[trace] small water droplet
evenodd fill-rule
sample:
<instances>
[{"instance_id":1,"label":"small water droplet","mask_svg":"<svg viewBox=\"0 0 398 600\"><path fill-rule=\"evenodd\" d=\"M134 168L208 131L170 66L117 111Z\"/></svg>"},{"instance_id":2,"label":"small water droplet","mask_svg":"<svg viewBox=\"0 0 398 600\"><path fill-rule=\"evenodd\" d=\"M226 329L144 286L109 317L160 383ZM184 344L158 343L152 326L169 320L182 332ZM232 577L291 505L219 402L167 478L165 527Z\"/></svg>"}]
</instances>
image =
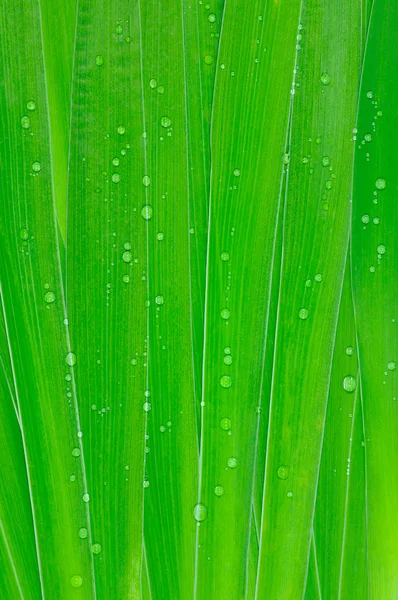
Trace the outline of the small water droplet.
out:
<instances>
[{"instance_id":1,"label":"small water droplet","mask_svg":"<svg viewBox=\"0 0 398 600\"><path fill-rule=\"evenodd\" d=\"M214 492L216 496L220 497L224 495L224 490L223 486L219 485L218 485L214 487Z\"/></svg>"},{"instance_id":2,"label":"small water droplet","mask_svg":"<svg viewBox=\"0 0 398 600\"><path fill-rule=\"evenodd\" d=\"M126 131L126 129L123 125L119 125L117 129L118 134L120 135L124 135Z\"/></svg>"},{"instance_id":3,"label":"small water droplet","mask_svg":"<svg viewBox=\"0 0 398 600\"><path fill-rule=\"evenodd\" d=\"M102 55L97 55L95 61L97 66L102 66L104 63L104 59Z\"/></svg>"},{"instance_id":4,"label":"small water droplet","mask_svg":"<svg viewBox=\"0 0 398 600\"><path fill-rule=\"evenodd\" d=\"M330 158L328 156L324 156L322 159L322 166L326 167L330 165Z\"/></svg>"},{"instance_id":5,"label":"small water droplet","mask_svg":"<svg viewBox=\"0 0 398 600\"><path fill-rule=\"evenodd\" d=\"M164 237L164 234L162 232L158 232L160 233L157 233L156 237L158 241L163 241Z\"/></svg>"},{"instance_id":6,"label":"small water droplet","mask_svg":"<svg viewBox=\"0 0 398 600\"><path fill-rule=\"evenodd\" d=\"M147 412L151 411L152 406L151 403L147 402L146 401L143 405L143 409L146 413Z\"/></svg>"},{"instance_id":7,"label":"small water droplet","mask_svg":"<svg viewBox=\"0 0 398 600\"><path fill-rule=\"evenodd\" d=\"M81 576L79 575L73 575L70 580L71 586L75 588L79 588L82 586L83 580Z\"/></svg>"},{"instance_id":8,"label":"small water droplet","mask_svg":"<svg viewBox=\"0 0 398 600\"><path fill-rule=\"evenodd\" d=\"M214 60L212 56L210 55L206 55L204 58L205 63L208 65L209 65L213 64Z\"/></svg>"},{"instance_id":9,"label":"small water droplet","mask_svg":"<svg viewBox=\"0 0 398 600\"><path fill-rule=\"evenodd\" d=\"M112 174L112 182L115 183L119 183L121 179L121 178L119 173L116 173Z\"/></svg>"},{"instance_id":10,"label":"small water droplet","mask_svg":"<svg viewBox=\"0 0 398 600\"><path fill-rule=\"evenodd\" d=\"M167 128L171 126L171 122L172 123L170 118L166 116L163 116L160 121L161 125L163 128Z\"/></svg>"},{"instance_id":11,"label":"small water droplet","mask_svg":"<svg viewBox=\"0 0 398 600\"><path fill-rule=\"evenodd\" d=\"M393 371L396 369L396 365L395 361L390 361L387 365L388 370Z\"/></svg>"},{"instance_id":12,"label":"small water droplet","mask_svg":"<svg viewBox=\"0 0 398 600\"><path fill-rule=\"evenodd\" d=\"M324 72L324 74L323 72L320 78L321 82L324 86L325 86L329 85L331 81L331 77L330 76L328 73Z\"/></svg>"},{"instance_id":13,"label":"small water droplet","mask_svg":"<svg viewBox=\"0 0 398 600\"><path fill-rule=\"evenodd\" d=\"M90 501L90 497L88 493L84 493L82 498L85 503L88 503Z\"/></svg>"},{"instance_id":14,"label":"small water droplet","mask_svg":"<svg viewBox=\"0 0 398 600\"><path fill-rule=\"evenodd\" d=\"M149 187L151 183L150 177L147 175L145 175L142 180L142 182L145 187Z\"/></svg>"},{"instance_id":15,"label":"small water droplet","mask_svg":"<svg viewBox=\"0 0 398 600\"><path fill-rule=\"evenodd\" d=\"M322 274L318 273L319 274L316 274L314 278L316 280L314 281L321 282L322 280Z\"/></svg>"},{"instance_id":16,"label":"small water droplet","mask_svg":"<svg viewBox=\"0 0 398 600\"><path fill-rule=\"evenodd\" d=\"M193 514L195 519L197 522L201 522L205 520L207 515L207 509L205 505L201 503L197 503L199 504L196 504L193 510Z\"/></svg>"},{"instance_id":17,"label":"small water droplet","mask_svg":"<svg viewBox=\"0 0 398 600\"><path fill-rule=\"evenodd\" d=\"M151 89L156 89L157 85L157 83L156 79L151 79L149 82L149 87L150 85Z\"/></svg>"},{"instance_id":18,"label":"small water droplet","mask_svg":"<svg viewBox=\"0 0 398 600\"><path fill-rule=\"evenodd\" d=\"M301 308L299 311L298 315L301 320L306 320L308 317L308 310L304 308Z\"/></svg>"},{"instance_id":19,"label":"small water droplet","mask_svg":"<svg viewBox=\"0 0 398 600\"><path fill-rule=\"evenodd\" d=\"M230 388L232 385L232 381L230 376L226 375L225 375L220 378L220 385L224 388Z\"/></svg>"},{"instance_id":20,"label":"small water droplet","mask_svg":"<svg viewBox=\"0 0 398 600\"><path fill-rule=\"evenodd\" d=\"M45 302L49 304L55 302L55 300L56 298L54 293L50 291L48 291L44 296L44 298Z\"/></svg>"},{"instance_id":21,"label":"small water droplet","mask_svg":"<svg viewBox=\"0 0 398 600\"><path fill-rule=\"evenodd\" d=\"M229 260L230 256L228 252L222 252L221 255L221 260L225 262Z\"/></svg>"},{"instance_id":22,"label":"small water droplet","mask_svg":"<svg viewBox=\"0 0 398 600\"><path fill-rule=\"evenodd\" d=\"M228 365L232 364L232 362L233 360L231 355L226 355L223 360L224 364Z\"/></svg>"},{"instance_id":23,"label":"small water droplet","mask_svg":"<svg viewBox=\"0 0 398 600\"><path fill-rule=\"evenodd\" d=\"M288 153L284 153L282 157L282 161L285 165L289 164L290 160L290 155Z\"/></svg>"},{"instance_id":24,"label":"small water droplet","mask_svg":"<svg viewBox=\"0 0 398 600\"><path fill-rule=\"evenodd\" d=\"M367 214L363 214L365 215L362 215L361 219L362 223L367 224L370 222L370 216Z\"/></svg>"},{"instance_id":25,"label":"small water droplet","mask_svg":"<svg viewBox=\"0 0 398 600\"><path fill-rule=\"evenodd\" d=\"M373 95L373 91L368 91L366 95L368 97L366 98L372 99L374 94Z\"/></svg>"},{"instance_id":26,"label":"small water droplet","mask_svg":"<svg viewBox=\"0 0 398 600\"><path fill-rule=\"evenodd\" d=\"M20 232L20 238L25 241L28 239L29 235L28 230L25 228L21 228L19 234Z\"/></svg>"},{"instance_id":27,"label":"small water droplet","mask_svg":"<svg viewBox=\"0 0 398 600\"><path fill-rule=\"evenodd\" d=\"M86 539L88 535L88 530L85 528L83 527L79 529L78 534L79 538L84 539Z\"/></svg>"},{"instance_id":28,"label":"small water droplet","mask_svg":"<svg viewBox=\"0 0 398 600\"><path fill-rule=\"evenodd\" d=\"M81 453L81 452L79 448L75 447L76 448L73 448L72 452L72 456L77 457L79 457Z\"/></svg>"},{"instance_id":29,"label":"small water droplet","mask_svg":"<svg viewBox=\"0 0 398 600\"><path fill-rule=\"evenodd\" d=\"M33 111L36 109L36 105L34 101L33 100L29 100L31 101L28 101L26 106L28 110Z\"/></svg>"},{"instance_id":30,"label":"small water droplet","mask_svg":"<svg viewBox=\"0 0 398 600\"><path fill-rule=\"evenodd\" d=\"M220 423L220 427L225 431L227 431L231 429L231 425L232 425L231 421L232 420L227 417L225 417L221 419Z\"/></svg>"},{"instance_id":31,"label":"small water droplet","mask_svg":"<svg viewBox=\"0 0 398 600\"><path fill-rule=\"evenodd\" d=\"M378 244L377 250L378 254L383 255L385 254L387 250L386 249L385 245L381 244L379 246Z\"/></svg>"},{"instance_id":32,"label":"small water droplet","mask_svg":"<svg viewBox=\"0 0 398 600\"><path fill-rule=\"evenodd\" d=\"M130 251L126 251L122 253L122 258L124 262L129 263L132 261L133 257L132 253Z\"/></svg>"},{"instance_id":33,"label":"small water droplet","mask_svg":"<svg viewBox=\"0 0 398 600\"><path fill-rule=\"evenodd\" d=\"M157 90L158 94L159 94L163 95L165 91L165 90L164 86L160 85L161 86L158 86Z\"/></svg>"},{"instance_id":34,"label":"small water droplet","mask_svg":"<svg viewBox=\"0 0 398 600\"><path fill-rule=\"evenodd\" d=\"M22 128L27 129L29 129L30 125L30 121L29 117L25 116L24 115L21 119L21 124Z\"/></svg>"},{"instance_id":35,"label":"small water droplet","mask_svg":"<svg viewBox=\"0 0 398 600\"><path fill-rule=\"evenodd\" d=\"M352 346L348 346L346 349L346 353L348 356L352 356L354 352L354 348Z\"/></svg>"},{"instance_id":36,"label":"small water droplet","mask_svg":"<svg viewBox=\"0 0 398 600\"><path fill-rule=\"evenodd\" d=\"M229 468L233 469L236 468L237 464L237 459L234 457L232 457L228 459L227 463Z\"/></svg>"},{"instance_id":37,"label":"small water droplet","mask_svg":"<svg viewBox=\"0 0 398 600\"><path fill-rule=\"evenodd\" d=\"M289 474L289 467L284 465L283 465L278 468L277 473L279 479L285 480L288 478Z\"/></svg>"},{"instance_id":38,"label":"small water droplet","mask_svg":"<svg viewBox=\"0 0 398 600\"><path fill-rule=\"evenodd\" d=\"M344 390L350 393L354 392L356 388L356 380L354 376L350 375L349 375L344 378L343 382L343 386Z\"/></svg>"},{"instance_id":39,"label":"small water droplet","mask_svg":"<svg viewBox=\"0 0 398 600\"><path fill-rule=\"evenodd\" d=\"M97 555L101 553L101 545L98 543L94 543L91 548L92 552Z\"/></svg>"},{"instance_id":40,"label":"small water droplet","mask_svg":"<svg viewBox=\"0 0 398 600\"><path fill-rule=\"evenodd\" d=\"M226 308L225 308L221 310L221 315L222 319L226 320L230 318L230 310Z\"/></svg>"},{"instance_id":41,"label":"small water droplet","mask_svg":"<svg viewBox=\"0 0 398 600\"><path fill-rule=\"evenodd\" d=\"M161 305L164 304L164 297L162 295L158 295L157 297L156 295L155 301L157 305Z\"/></svg>"},{"instance_id":42,"label":"small water droplet","mask_svg":"<svg viewBox=\"0 0 398 600\"><path fill-rule=\"evenodd\" d=\"M35 172L40 172L41 170L41 164L37 161L35 161L32 165L32 170Z\"/></svg>"},{"instance_id":43,"label":"small water droplet","mask_svg":"<svg viewBox=\"0 0 398 600\"><path fill-rule=\"evenodd\" d=\"M233 174L235 177L239 177L241 173L239 169L235 169L233 172Z\"/></svg>"}]
</instances>

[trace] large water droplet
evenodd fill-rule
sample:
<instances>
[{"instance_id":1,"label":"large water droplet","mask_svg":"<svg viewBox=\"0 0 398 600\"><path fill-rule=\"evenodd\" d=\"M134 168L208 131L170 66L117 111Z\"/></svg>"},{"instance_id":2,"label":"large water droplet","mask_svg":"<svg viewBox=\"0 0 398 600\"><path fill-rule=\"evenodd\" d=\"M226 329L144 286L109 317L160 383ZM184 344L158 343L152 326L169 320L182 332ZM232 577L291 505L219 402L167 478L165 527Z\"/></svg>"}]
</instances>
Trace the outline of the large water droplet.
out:
<instances>
[{"instance_id":1,"label":"large water droplet","mask_svg":"<svg viewBox=\"0 0 398 600\"><path fill-rule=\"evenodd\" d=\"M150 220L151 219L153 214L153 210L151 206L150 205L146 205L142 208L141 212L141 216L146 220Z\"/></svg>"},{"instance_id":2,"label":"large water droplet","mask_svg":"<svg viewBox=\"0 0 398 600\"><path fill-rule=\"evenodd\" d=\"M216 496L220 497L224 495L224 490L223 486L219 485L218 485L214 487L214 492Z\"/></svg>"},{"instance_id":3,"label":"large water droplet","mask_svg":"<svg viewBox=\"0 0 398 600\"><path fill-rule=\"evenodd\" d=\"M277 473L279 479L285 480L288 478L289 474L289 467L284 465L283 465L278 468Z\"/></svg>"},{"instance_id":4,"label":"large water droplet","mask_svg":"<svg viewBox=\"0 0 398 600\"><path fill-rule=\"evenodd\" d=\"M229 319L230 315L230 310L227 308L225 308L221 310L221 315L222 319L226 320Z\"/></svg>"},{"instance_id":5,"label":"large water droplet","mask_svg":"<svg viewBox=\"0 0 398 600\"><path fill-rule=\"evenodd\" d=\"M344 390L350 393L355 391L356 387L356 380L354 376L350 375L349 375L344 378L343 383Z\"/></svg>"},{"instance_id":6,"label":"large water droplet","mask_svg":"<svg viewBox=\"0 0 398 600\"><path fill-rule=\"evenodd\" d=\"M66 364L72 367L73 366L76 364L76 355L72 352L68 352L65 358L65 360Z\"/></svg>"},{"instance_id":7,"label":"large water droplet","mask_svg":"<svg viewBox=\"0 0 398 600\"><path fill-rule=\"evenodd\" d=\"M165 116L163 116L160 121L162 127L167 128L169 128L171 125L171 120L169 117Z\"/></svg>"},{"instance_id":8,"label":"large water droplet","mask_svg":"<svg viewBox=\"0 0 398 600\"><path fill-rule=\"evenodd\" d=\"M384 190L386 187L386 180L382 178L378 178L375 183L376 188L379 190Z\"/></svg>"},{"instance_id":9,"label":"large water droplet","mask_svg":"<svg viewBox=\"0 0 398 600\"><path fill-rule=\"evenodd\" d=\"M227 463L229 468L236 468L237 464L237 459L234 457L232 457L228 459Z\"/></svg>"},{"instance_id":10,"label":"large water droplet","mask_svg":"<svg viewBox=\"0 0 398 600\"><path fill-rule=\"evenodd\" d=\"M104 59L102 55L97 55L95 61L97 66L102 66L104 63Z\"/></svg>"},{"instance_id":11,"label":"large water droplet","mask_svg":"<svg viewBox=\"0 0 398 600\"><path fill-rule=\"evenodd\" d=\"M205 505L201 503L197 503L199 504L196 504L193 510L193 514L196 521L200 522L204 521L207 515L207 509Z\"/></svg>"},{"instance_id":12,"label":"large water droplet","mask_svg":"<svg viewBox=\"0 0 398 600\"><path fill-rule=\"evenodd\" d=\"M36 105L34 101L33 100L29 100L31 101L28 101L26 106L28 110L33 111L36 109Z\"/></svg>"},{"instance_id":13,"label":"large water droplet","mask_svg":"<svg viewBox=\"0 0 398 600\"><path fill-rule=\"evenodd\" d=\"M157 297L156 295L155 301L157 305L162 305L164 302L164 297L162 295L158 295Z\"/></svg>"},{"instance_id":14,"label":"large water droplet","mask_svg":"<svg viewBox=\"0 0 398 600\"><path fill-rule=\"evenodd\" d=\"M223 388L227 388L231 387L232 383L231 377L227 375L225 375L220 378L220 383Z\"/></svg>"},{"instance_id":15,"label":"large water droplet","mask_svg":"<svg viewBox=\"0 0 398 600\"><path fill-rule=\"evenodd\" d=\"M35 161L32 165L32 170L35 172L40 172L41 168L41 164L37 161Z\"/></svg>"},{"instance_id":16,"label":"large water droplet","mask_svg":"<svg viewBox=\"0 0 398 600\"><path fill-rule=\"evenodd\" d=\"M49 291L45 293L44 298L45 302L49 304L55 302L56 297L55 296L54 292Z\"/></svg>"},{"instance_id":17,"label":"large water droplet","mask_svg":"<svg viewBox=\"0 0 398 600\"><path fill-rule=\"evenodd\" d=\"M302 308L301 310L300 308L298 315L301 320L306 320L308 317L308 310L304 308Z\"/></svg>"},{"instance_id":18,"label":"large water droplet","mask_svg":"<svg viewBox=\"0 0 398 600\"><path fill-rule=\"evenodd\" d=\"M101 553L101 545L98 543L94 543L91 548L92 552L97 555Z\"/></svg>"},{"instance_id":19,"label":"large water droplet","mask_svg":"<svg viewBox=\"0 0 398 600\"><path fill-rule=\"evenodd\" d=\"M396 369L396 365L395 361L390 361L387 366L388 370L393 371Z\"/></svg>"},{"instance_id":20,"label":"large water droplet","mask_svg":"<svg viewBox=\"0 0 398 600\"><path fill-rule=\"evenodd\" d=\"M85 528L83 527L79 529L78 534L79 538L84 539L86 539L88 535L88 530Z\"/></svg>"},{"instance_id":21,"label":"large water droplet","mask_svg":"<svg viewBox=\"0 0 398 600\"><path fill-rule=\"evenodd\" d=\"M21 119L21 124L22 128L27 129L30 127L30 121L29 117L25 116L24 115Z\"/></svg>"},{"instance_id":22,"label":"large water droplet","mask_svg":"<svg viewBox=\"0 0 398 600\"><path fill-rule=\"evenodd\" d=\"M142 180L142 182L145 187L149 187L151 183L150 177L147 175L145 175Z\"/></svg>"},{"instance_id":23,"label":"large water droplet","mask_svg":"<svg viewBox=\"0 0 398 600\"><path fill-rule=\"evenodd\" d=\"M82 586L83 580L81 576L79 575L73 575L70 580L71 586L75 588L79 588Z\"/></svg>"},{"instance_id":24,"label":"large water droplet","mask_svg":"<svg viewBox=\"0 0 398 600\"><path fill-rule=\"evenodd\" d=\"M329 74L325 72L321 75L320 79L322 84L326 86L330 84L331 80L331 78Z\"/></svg>"},{"instance_id":25,"label":"large water droplet","mask_svg":"<svg viewBox=\"0 0 398 600\"><path fill-rule=\"evenodd\" d=\"M223 417L220 422L220 426L223 430L227 431L231 429L231 419L227 418L229 417Z\"/></svg>"}]
</instances>

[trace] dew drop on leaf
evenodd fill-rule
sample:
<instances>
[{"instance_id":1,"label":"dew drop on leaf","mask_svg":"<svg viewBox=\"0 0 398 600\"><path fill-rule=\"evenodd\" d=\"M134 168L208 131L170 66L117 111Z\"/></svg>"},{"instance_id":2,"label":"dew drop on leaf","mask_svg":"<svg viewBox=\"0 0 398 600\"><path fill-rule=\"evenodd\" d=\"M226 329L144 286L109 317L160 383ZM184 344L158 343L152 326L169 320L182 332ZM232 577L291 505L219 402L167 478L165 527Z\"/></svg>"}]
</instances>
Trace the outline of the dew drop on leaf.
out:
<instances>
[{"instance_id":1,"label":"dew drop on leaf","mask_svg":"<svg viewBox=\"0 0 398 600\"><path fill-rule=\"evenodd\" d=\"M21 119L21 124L22 128L27 129L29 129L30 125L30 121L29 117L25 116L24 115Z\"/></svg>"},{"instance_id":2,"label":"dew drop on leaf","mask_svg":"<svg viewBox=\"0 0 398 600\"><path fill-rule=\"evenodd\" d=\"M148 412L151 411L152 406L151 403L147 402L146 402L143 404L143 408L144 412Z\"/></svg>"},{"instance_id":3,"label":"dew drop on leaf","mask_svg":"<svg viewBox=\"0 0 398 600\"><path fill-rule=\"evenodd\" d=\"M31 101L28 101L26 106L28 110L33 111L36 109L36 105L34 101L33 100L29 100Z\"/></svg>"},{"instance_id":4,"label":"dew drop on leaf","mask_svg":"<svg viewBox=\"0 0 398 600\"><path fill-rule=\"evenodd\" d=\"M381 245L378 245L377 250L378 254L383 255L386 253L386 248L383 244L379 244Z\"/></svg>"},{"instance_id":5,"label":"dew drop on leaf","mask_svg":"<svg viewBox=\"0 0 398 600\"><path fill-rule=\"evenodd\" d=\"M197 503L199 504L196 504L193 510L193 514L196 521L200 522L204 521L207 515L207 509L205 505L201 503Z\"/></svg>"},{"instance_id":6,"label":"dew drop on leaf","mask_svg":"<svg viewBox=\"0 0 398 600\"><path fill-rule=\"evenodd\" d=\"M230 315L230 310L226 308L225 308L221 310L221 315L222 319L226 320L229 319Z\"/></svg>"},{"instance_id":7,"label":"dew drop on leaf","mask_svg":"<svg viewBox=\"0 0 398 600\"><path fill-rule=\"evenodd\" d=\"M231 429L231 420L227 417L225 417L221 419L220 423L220 427L225 431L227 431Z\"/></svg>"},{"instance_id":8,"label":"dew drop on leaf","mask_svg":"<svg viewBox=\"0 0 398 600\"><path fill-rule=\"evenodd\" d=\"M300 308L298 315L299 313L299 318L302 320L306 320L308 317L308 310L304 308L302 308L301 310Z\"/></svg>"},{"instance_id":9,"label":"dew drop on leaf","mask_svg":"<svg viewBox=\"0 0 398 600\"><path fill-rule=\"evenodd\" d=\"M149 187L151 183L150 177L147 175L145 175L142 180L142 182L145 187Z\"/></svg>"},{"instance_id":10,"label":"dew drop on leaf","mask_svg":"<svg viewBox=\"0 0 398 600\"><path fill-rule=\"evenodd\" d=\"M216 21L216 17L215 14L211 13L212 14L209 14L208 18L209 22L214 23Z\"/></svg>"},{"instance_id":11,"label":"dew drop on leaf","mask_svg":"<svg viewBox=\"0 0 398 600\"><path fill-rule=\"evenodd\" d=\"M285 480L288 478L289 474L289 467L283 465L278 468L277 473L279 479Z\"/></svg>"},{"instance_id":12,"label":"dew drop on leaf","mask_svg":"<svg viewBox=\"0 0 398 600\"><path fill-rule=\"evenodd\" d=\"M214 492L216 496L220 497L224 495L224 490L223 486L219 485L218 485L214 487Z\"/></svg>"},{"instance_id":13,"label":"dew drop on leaf","mask_svg":"<svg viewBox=\"0 0 398 600\"><path fill-rule=\"evenodd\" d=\"M151 219L153 214L153 210L151 206L150 205L146 205L142 208L141 212L141 216L146 220L150 220Z\"/></svg>"},{"instance_id":14,"label":"dew drop on leaf","mask_svg":"<svg viewBox=\"0 0 398 600\"><path fill-rule=\"evenodd\" d=\"M164 302L164 297L161 295L157 295L155 299L155 303L158 305L162 305Z\"/></svg>"},{"instance_id":15,"label":"dew drop on leaf","mask_svg":"<svg viewBox=\"0 0 398 600\"><path fill-rule=\"evenodd\" d=\"M396 365L395 361L390 361L387 366L388 370L393 371L396 369Z\"/></svg>"},{"instance_id":16,"label":"dew drop on leaf","mask_svg":"<svg viewBox=\"0 0 398 600\"><path fill-rule=\"evenodd\" d=\"M324 156L322 159L322 166L326 167L330 165L330 158L328 156Z\"/></svg>"},{"instance_id":17,"label":"dew drop on leaf","mask_svg":"<svg viewBox=\"0 0 398 600\"><path fill-rule=\"evenodd\" d=\"M346 349L346 353L348 356L352 356L354 352L354 348L352 346L348 346Z\"/></svg>"},{"instance_id":18,"label":"dew drop on leaf","mask_svg":"<svg viewBox=\"0 0 398 600\"><path fill-rule=\"evenodd\" d=\"M76 447L77 448L73 448L72 452L72 456L77 457L79 457L81 453L80 449Z\"/></svg>"},{"instance_id":19,"label":"dew drop on leaf","mask_svg":"<svg viewBox=\"0 0 398 600\"><path fill-rule=\"evenodd\" d=\"M213 64L214 60L212 56L210 55L206 55L204 58L205 63L208 65L209 65Z\"/></svg>"},{"instance_id":20,"label":"dew drop on leaf","mask_svg":"<svg viewBox=\"0 0 398 600\"><path fill-rule=\"evenodd\" d=\"M119 183L121 179L120 174L118 173L114 173L112 176L112 182L115 183Z\"/></svg>"},{"instance_id":21,"label":"dew drop on leaf","mask_svg":"<svg viewBox=\"0 0 398 600\"><path fill-rule=\"evenodd\" d=\"M325 72L323 72L320 79L322 84L325 86L329 85L331 81L331 78L329 74Z\"/></svg>"},{"instance_id":22,"label":"dew drop on leaf","mask_svg":"<svg viewBox=\"0 0 398 600\"><path fill-rule=\"evenodd\" d=\"M225 375L220 378L220 385L224 388L230 388L232 384L231 376Z\"/></svg>"},{"instance_id":23,"label":"dew drop on leaf","mask_svg":"<svg viewBox=\"0 0 398 600\"><path fill-rule=\"evenodd\" d=\"M234 457L232 457L228 459L227 463L229 468L234 469L232 468L236 468L237 464L237 459Z\"/></svg>"},{"instance_id":24,"label":"dew drop on leaf","mask_svg":"<svg viewBox=\"0 0 398 600\"><path fill-rule=\"evenodd\" d=\"M382 178L378 178L375 183L376 188L379 190L384 190L386 187L386 180Z\"/></svg>"},{"instance_id":25,"label":"dew drop on leaf","mask_svg":"<svg viewBox=\"0 0 398 600\"><path fill-rule=\"evenodd\" d=\"M222 252L221 255L221 260L225 262L229 260L230 256L228 252Z\"/></svg>"},{"instance_id":26,"label":"dew drop on leaf","mask_svg":"<svg viewBox=\"0 0 398 600\"><path fill-rule=\"evenodd\" d=\"M84 539L86 539L88 535L88 530L85 528L83 527L79 529L78 534L79 538Z\"/></svg>"},{"instance_id":27,"label":"dew drop on leaf","mask_svg":"<svg viewBox=\"0 0 398 600\"><path fill-rule=\"evenodd\" d=\"M163 116L160 121L162 127L167 128L171 126L171 119L169 117L165 116Z\"/></svg>"},{"instance_id":28,"label":"dew drop on leaf","mask_svg":"<svg viewBox=\"0 0 398 600\"><path fill-rule=\"evenodd\" d=\"M48 291L44 296L44 298L45 302L49 304L54 302L56 298L54 293L50 291Z\"/></svg>"},{"instance_id":29,"label":"dew drop on leaf","mask_svg":"<svg viewBox=\"0 0 398 600\"><path fill-rule=\"evenodd\" d=\"M95 61L97 66L102 66L104 63L104 59L102 55L97 55Z\"/></svg>"},{"instance_id":30,"label":"dew drop on leaf","mask_svg":"<svg viewBox=\"0 0 398 600\"><path fill-rule=\"evenodd\" d=\"M19 234L20 232L20 238L25 241L28 239L29 235L28 230L25 228L21 228Z\"/></svg>"},{"instance_id":31,"label":"dew drop on leaf","mask_svg":"<svg viewBox=\"0 0 398 600\"><path fill-rule=\"evenodd\" d=\"M84 493L82 498L85 503L88 503L90 501L90 497L88 493Z\"/></svg>"},{"instance_id":32,"label":"dew drop on leaf","mask_svg":"<svg viewBox=\"0 0 398 600\"><path fill-rule=\"evenodd\" d=\"M32 165L32 170L35 172L40 172L41 168L41 164L37 161L35 161Z\"/></svg>"},{"instance_id":33,"label":"dew drop on leaf","mask_svg":"<svg viewBox=\"0 0 398 600\"><path fill-rule=\"evenodd\" d=\"M126 263L130 263L132 261L133 257L132 253L129 251L125 251L122 256L123 261Z\"/></svg>"},{"instance_id":34,"label":"dew drop on leaf","mask_svg":"<svg viewBox=\"0 0 398 600\"><path fill-rule=\"evenodd\" d=\"M76 355L72 352L68 352L65 358L65 360L66 364L72 367L73 366L76 364Z\"/></svg>"},{"instance_id":35,"label":"dew drop on leaf","mask_svg":"<svg viewBox=\"0 0 398 600\"><path fill-rule=\"evenodd\" d=\"M101 553L101 545L98 543L94 543L91 548L92 552L97 555Z\"/></svg>"},{"instance_id":36,"label":"dew drop on leaf","mask_svg":"<svg viewBox=\"0 0 398 600\"><path fill-rule=\"evenodd\" d=\"M350 375L349 375L344 378L343 383L343 387L345 391L351 393L355 391L356 387L356 380L354 376Z\"/></svg>"},{"instance_id":37,"label":"dew drop on leaf","mask_svg":"<svg viewBox=\"0 0 398 600\"><path fill-rule=\"evenodd\" d=\"M233 172L233 174L235 177L239 177L240 175L240 171L239 169L235 169Z\"/></svg>"},{"instance_id":38,"label":"dew drop on leaf","mask_svg":"<svg viewBox=\"0 0 398 600\"><path fill-rule=\"evenodd\" d=\"M73 575L70 580L71 586L75 588L79 588L82 586L83 580L81 576L79 575Z\"/></svg>"},{"instance_id":39,"label":"dew drop on leaf","mask_svg":"<svg viewBox=\"0 0 398 600\"><path fill-rule=\"evenodd\" d=\"M126 131L126 129L123 125L119 125L117 129L118 134L120 135L124 135Z\"/></svg>"},{"instance_id":40,"label":"dew drop on leaf","mask_svg":"<svg viewBox=\"0 0 398 600\"><path fill-rule=\"evenodd\" d=\"M150 85L151 89L156 89L157 85L157 83L156 79L151 79L149 82L149 87Z\"/></svg>"}]
</instances>

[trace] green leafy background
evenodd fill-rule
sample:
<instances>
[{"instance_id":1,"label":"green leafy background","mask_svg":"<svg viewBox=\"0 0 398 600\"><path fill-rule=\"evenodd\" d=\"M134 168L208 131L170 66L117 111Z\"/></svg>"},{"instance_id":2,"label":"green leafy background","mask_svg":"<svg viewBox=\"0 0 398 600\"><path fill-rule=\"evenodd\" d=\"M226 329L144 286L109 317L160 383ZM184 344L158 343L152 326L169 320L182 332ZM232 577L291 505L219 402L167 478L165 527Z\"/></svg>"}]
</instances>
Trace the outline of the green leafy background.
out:
<instances>
[{"instance_id":1,"label":"green leafy background","mask_svg":"<svg viewBox=\"0 0 398 600\"><path fill-rule=\"evenodd\" d=\"M398 3L394 0L271 0L261 1L112 0L3 0L0 13L0 382L2 417L0 421L0 597L5 599L262 600L394 600L398 594L397 306L397 177L393 141L398 131L397 84Z\"/></svg>"}]
</instances>

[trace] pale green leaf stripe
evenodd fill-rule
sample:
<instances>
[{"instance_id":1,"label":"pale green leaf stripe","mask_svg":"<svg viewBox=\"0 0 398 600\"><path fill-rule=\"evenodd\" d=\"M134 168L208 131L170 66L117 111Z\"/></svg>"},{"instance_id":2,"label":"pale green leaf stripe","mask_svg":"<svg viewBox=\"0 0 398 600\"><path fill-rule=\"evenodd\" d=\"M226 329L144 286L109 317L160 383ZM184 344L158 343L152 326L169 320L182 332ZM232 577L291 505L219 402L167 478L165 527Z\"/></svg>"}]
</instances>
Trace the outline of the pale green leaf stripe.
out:
<instances>
[{"instance_id":1,"label":"pale green leaf stripe","mask_svg":"<svg viewBox=\"0 0 398 600\"><path fill-rule=\"evenodd\" d=\"M211 144L212 168L209 243L207 273L203 407L199 499L207 508L207 517L198 528L198 541L195 598L217 597L221 593L227 598L245 598L249 584L246 568L251 520L255 445L261 384L261 366L264 353L263 334L268 313L269 286L281 181L295 52L295 46L300 4L271 4L265 8L261 2L242 6L233 2L226 4L217 69ZM219 425L222 419L231 419L231 434ZM229 458L237 458L237 468L228 468ZM216 486L224 487L224 496L215 495ZM225 356L232 356L232 365L224 360ZM222 421L227 430L229 421Z\"/></svg>"},{"instance_id":2,"label":"pale green leaf stripe","mask_svg":"<svg viewBox=\"0 0 398 600\"><path fill-rule=\"evenodd\" d=\"M396 400L397 394L397 302L398 290L397 273L398 239L396 202L398 186L394 141L398 126L398 118L396 106L398 73L396 50L398 38L398 5L395 1L386 0L374 3L366 52L361 92L356 146L352 238L353 257L352 264L353 285L362 390L365 436L369 598L396 598L398 582L398 526L396 517L398 509L398 472L397 461L398 449Z\"/></svg>"},{"instance_id":3,"label":"pale green leaf stripe","mask_svg":"<svg viewBox=\"0 0 398 600\"><path fill-rule=\"evenodd\" d=\"M84 580L87 597L93 597L92 561L89 550L82 547L76 530L85 522L86 508L82 498L84 491L84 469L81 463L83 446L77 435L79 424L77 404L73 399L68 405L66 374L71 370L64 361L69 348L64 322L65 316L53 191L52 150L49 122L45 64L43 58L43 31L39 3L22 0L7 5L0 18L0 36L2 44L1 81L1 129L4 133L1 155L1 195L5 200L0 207L2 260L0 264L0 276L3 293L3 311L7 322L16 398L19 409L33 510L42 593L45 598L74 597L73 583ZM81 458L72 456L73 447L79 448ZM45 296L49 291L56 297L54 302L45 301L54 296ZM76 476L76 482L69 481L72 474Z\"/></svg>"},{"instance_id":4,"label":"pale green leaf stripe","mask_svg":"<svg viewBox=\"0 0 398 600\"><path fill-rule=\"evenodd\" d=\"M360 3L324 2L315 1L304 4L295 99L294 104L288 186L284 218L282 272L268 437L258 582L256 598L274 598L294 600L304 594L328 392L331 362L348 240L353 146L351 138L355 118L359 73L359 49ZM322 157L329 157L331 171L322 164ZM311 280L311 287L306 287L306 280Z\"/></svg>"}]
</instances>

